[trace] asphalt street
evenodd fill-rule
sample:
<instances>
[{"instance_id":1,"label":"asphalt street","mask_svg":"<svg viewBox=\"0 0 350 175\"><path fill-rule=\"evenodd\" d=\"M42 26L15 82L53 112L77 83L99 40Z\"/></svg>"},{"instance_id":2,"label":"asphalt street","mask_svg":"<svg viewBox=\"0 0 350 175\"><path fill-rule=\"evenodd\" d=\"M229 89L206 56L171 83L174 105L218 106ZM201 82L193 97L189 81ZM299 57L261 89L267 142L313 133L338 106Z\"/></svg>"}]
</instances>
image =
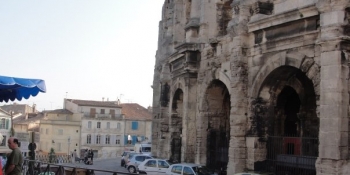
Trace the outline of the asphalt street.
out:
<instances>
[{"instance_id":1,"label":"asphalt street","mask_svg":"<svg viewBox=\"0 0 350 175\"><path fill-rule=\"evenodd\" d=\"M117 158L104 159L100 159L94 160L93 165L87 165L82 162L82 160L79 164L78 162L74 163L66 163L61 165L66 165L73 166L77 168L80 168L93 169L95 173L95 175L106 175L113 174L112 171L115 172L118 172L118 174L123 174L121 173L129 174L129 173L126 168L120 166L121 157L117 157ZM111 171L112 172L102 172L97 170L107 171Z\"/></svg>"}]
</instances>

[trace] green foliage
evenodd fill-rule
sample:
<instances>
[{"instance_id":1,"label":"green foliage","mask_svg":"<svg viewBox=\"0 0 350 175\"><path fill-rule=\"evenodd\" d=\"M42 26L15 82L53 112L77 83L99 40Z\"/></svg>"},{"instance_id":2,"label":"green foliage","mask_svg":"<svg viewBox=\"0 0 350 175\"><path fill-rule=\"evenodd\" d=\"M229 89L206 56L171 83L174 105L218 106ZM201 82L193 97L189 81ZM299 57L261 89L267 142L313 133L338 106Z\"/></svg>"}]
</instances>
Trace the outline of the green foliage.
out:
<instances>
[{"instance_id":1,"label":"green foliage","mask_svg":"<svg viewBox=\"0 0 350 175\"><path fill-rule=\"evenodd\" d=\"M54 148L51 148L49 154L49 163L55 163L56 161L56 156Z\"/></svg>"}]
</instances>

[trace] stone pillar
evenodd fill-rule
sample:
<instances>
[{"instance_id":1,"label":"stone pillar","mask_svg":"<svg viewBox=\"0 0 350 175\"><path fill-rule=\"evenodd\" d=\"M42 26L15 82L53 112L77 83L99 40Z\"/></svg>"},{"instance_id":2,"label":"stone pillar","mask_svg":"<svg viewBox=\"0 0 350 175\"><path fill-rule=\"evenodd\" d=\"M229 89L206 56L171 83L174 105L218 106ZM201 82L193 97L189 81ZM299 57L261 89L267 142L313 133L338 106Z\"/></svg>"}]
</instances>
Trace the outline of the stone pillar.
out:
<instances>
[{"instance_id":1,"label":"stone pillar","mask_svg":"<svg viewBox=\"0 0 350 175\"><path fill-rule=\"evenodd\" d=\"M185 79L185 83L186 85L185 90L186 94L184 100L184 113L182 121L183 119L182 125L183 123L182 143L182 150L181 161L184 162L195 162L195 155L196 133L196 121L197 93L196 94L197 88L197 78L193 78L187 77Z\"/></svg>"},{"instance_id":2,"label":"stone pillar","mask_svg":"<svg viewBox=\"0 0 350 175\"><path fill-rule=\"evenodd\" d=\"M345 57L344 43L342 38L344 31L344 24L347 23L345 15L346 13L344 9L346 7L347 1L340 0L331 4L324 1L320 1L316 4L320 12L320 20L321 32L319 42L321 46L321 71L320 94L320 114L319 143L319 156L316 163L317 175L348 174L341 172L349 156L348 147L349 142L348 133L349 129L348 127L349 121L348 117L349 101L349 93L348 82L349 74L348 61Z\"/></svg>"},{"instance_id":3,"label":"stone pillar","mask_svg":"<svg viewBox=\"0 0 350 175\"><path fill-rule=\"evenodd\" d=\"M192 0L191 3L191 9L190 18L188 22L185 27L186 36L185 41L189 43L193 42L197 42L199 33L200 14L200 8L201 0Z\"/></svg>"},{"instance_id":4,"label":"stone pillar","mask_svg":"<svg viewBox=\"0 0 350 175\"><path fill-rule=\"evenodd\" d=\"M250 14L249 7L245 1L240 1L232 5L235 6L236 10L232 20L230 23L228 31L233 37L236 42L232 47L232 51L233 59L231 59L230 67L231 71L231 100L230 123L231 132L230 135L229 160L227 171L227 174L233 174L243 172L246 167L247 153L246 141L245 137L246 135L247 115L248 111L247 82L248 77L247 70L247 57L244 46L248 44L244 42L249 41L247 28L241 26L246 26L248 21L247 19Z\"/></svg>"}]
</instances>

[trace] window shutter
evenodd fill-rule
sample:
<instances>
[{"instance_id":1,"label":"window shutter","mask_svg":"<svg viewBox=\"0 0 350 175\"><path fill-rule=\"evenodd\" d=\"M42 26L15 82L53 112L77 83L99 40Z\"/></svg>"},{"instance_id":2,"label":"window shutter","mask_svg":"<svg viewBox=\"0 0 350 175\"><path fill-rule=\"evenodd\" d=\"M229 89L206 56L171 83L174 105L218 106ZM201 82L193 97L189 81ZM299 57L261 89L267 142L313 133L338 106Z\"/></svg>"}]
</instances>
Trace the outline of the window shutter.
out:
<instances>
[{"instance_id":1,"label":"window shutter","mask_svg":"<svg viewBox=\"0 0 350 175\"><path fill-rule=\"evenodd\" d=\"M132 130L137 130L138 128L138 122L134 122L136 121L132 122Z\"/></svg>"},{"instance_id":2,"label":"window shutter","mask_svg":"<svg viewBox=\"0 0 350 175\"><path fill-rule=\"evenodd\" d=\"M127 144L128 139L127 141L128 137L127 135L126 135L124 135L124 145L128 145Z\"/></svg>"},{"instance_id":3,"label":"window shutter","mask_svg":"<svg viewBox=\"0 0 350 175\"><path fill-rule=\"evenodd\" d=\"M137 141L137 136L132 136L132 143L134 146Z\"/></svg>"},{"instance_id":4,"label":"window shutter","mask_svg":"<svg viewBox=\"0 0 350 175\"><path fill-rule=\"evenodd\" d=\"M8 129L9 129L9 119L6 119L6 121L5 128Z\"/></svg>"}]
</instances>

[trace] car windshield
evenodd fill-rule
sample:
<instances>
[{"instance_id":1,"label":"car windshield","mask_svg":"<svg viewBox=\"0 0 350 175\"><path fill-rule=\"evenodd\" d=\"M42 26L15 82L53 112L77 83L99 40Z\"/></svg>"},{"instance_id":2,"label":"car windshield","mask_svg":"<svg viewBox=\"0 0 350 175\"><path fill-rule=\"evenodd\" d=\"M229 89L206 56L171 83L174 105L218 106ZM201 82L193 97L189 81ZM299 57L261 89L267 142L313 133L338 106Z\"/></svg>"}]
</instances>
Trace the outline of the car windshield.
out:
<instances>
[{"instance_id":1,"label":"car windshield","mask_svg":"<svg viewBox=\"0 0 350 175\"><path fill-rule=\"evenodd\" d=\"M199 175L211 175L212 173L207 167L203 166L196 166L191 168Z\"/></svg>"}]
</instances>

